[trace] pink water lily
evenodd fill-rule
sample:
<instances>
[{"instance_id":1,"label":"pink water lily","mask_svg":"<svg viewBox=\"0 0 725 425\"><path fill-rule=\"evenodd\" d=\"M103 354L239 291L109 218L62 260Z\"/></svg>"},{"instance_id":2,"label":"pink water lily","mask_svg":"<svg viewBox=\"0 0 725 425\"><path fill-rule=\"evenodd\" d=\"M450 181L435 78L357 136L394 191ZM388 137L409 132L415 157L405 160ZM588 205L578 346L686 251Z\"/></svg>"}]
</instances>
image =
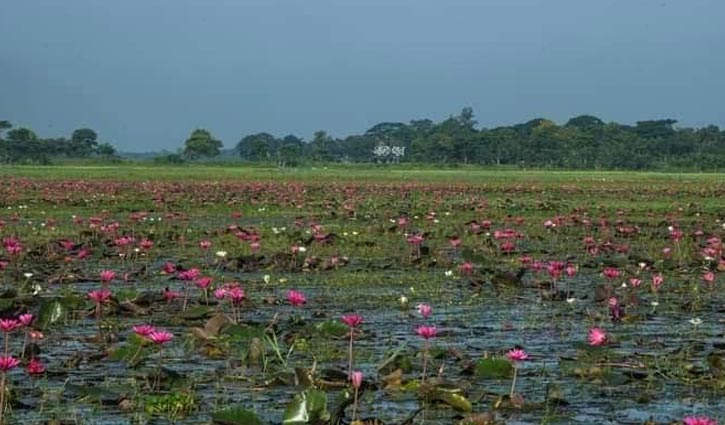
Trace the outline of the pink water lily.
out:
<instances>
[{"instance_id":1,"label":"pink water lily","mask_svg":"<svg viewBox=\"0 0 725 425\"><path fill-rule=\"evenodd\" d=\"M305 304L306 302L306 298L304 294L298 291L294 290L288 290L286 294L286 297L289 303L293 306L300 306Z\"/></svg>"},{"instance_id":2,"label":"pink water lily","mask_svg":"<svg viewBox=\"0 0 725 425\"><path fill-rule=\"evenodd\" d=\"M607 343L607 334L605 330L597 327L589 329L588 336L588 341L591 346L601 346Z\"/></svg>"}]
</instances>

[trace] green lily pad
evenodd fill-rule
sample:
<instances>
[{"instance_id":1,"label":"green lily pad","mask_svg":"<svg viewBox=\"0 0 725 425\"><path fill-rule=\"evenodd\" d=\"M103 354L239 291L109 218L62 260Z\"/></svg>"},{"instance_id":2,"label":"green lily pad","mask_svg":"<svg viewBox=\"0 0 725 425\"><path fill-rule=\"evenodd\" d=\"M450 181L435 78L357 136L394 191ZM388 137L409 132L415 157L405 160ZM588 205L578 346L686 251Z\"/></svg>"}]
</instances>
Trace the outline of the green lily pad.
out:
<instances>
[{"instance_id":1,"label":"green lily pad","mask_svg":"<svg viewBox=\"0 0 725 425\"><path fill-rule=\"evenodd\" d=\"M45 329L61 321L67 315L67 309L60 299L56 298L43 300L38 317L37 326L41 329Z\"/></svg>"},{"instance_id":2,"label":"green lily pad","mask_svg":"<svg viewBox=\"0 0 725 425\"><path fill-rule=\"evenodd\" d=\"M315 325L316 329L320 333L325 336L335 337L339 337L347 335L349 333L348 328L346 325L336 320L329 320Z\"/></svg>"},{"instance_id":3,"label":"green lily pad","mask_svg":"<svg viewBox=\"0 0 725 425\"><path fill-rule=\"evenodd\" d=\"M489 379L502 379L511 377L513 373L513 366L509 360L498 358L486 358L478 361L475 370L475 375L482 378Z\"/></svg>"},{"instance_id":4,"label":"green lily pad","mask_svg":"<svg viewBox=\"0 0 725 425\"><path fill-rule=\"evenodd\" d=\"M318 424L324 423L330 420L331 416L327 406L327 395L321 391L312 389L308 389L295 395L294 399L288 404L283 416L282 424L287 425Z\"/></svg>"},{"instance_id":5,"label":"green lily pad","mask_svg":"<svg viewBox=\"0 0 725 425\"><path fill-rule=\"evenodd\" d=\"M238 406L212 413L212 420L213 424L224 425L260 425L264 424L253 411Z\"/></svg>"},{"instance_id":6,"label":"green lily pad","mask_svg":"<svg viewBox=\"0 0 725 425\"><path fill-rule=\"evenodd\" d=\"M432 399L442 402L452 407L456 410L462 412L472 412L472 403L467 397L462 389L456 387L442 386L436 386L432 391Z\"/></svg>"}]
</instances>

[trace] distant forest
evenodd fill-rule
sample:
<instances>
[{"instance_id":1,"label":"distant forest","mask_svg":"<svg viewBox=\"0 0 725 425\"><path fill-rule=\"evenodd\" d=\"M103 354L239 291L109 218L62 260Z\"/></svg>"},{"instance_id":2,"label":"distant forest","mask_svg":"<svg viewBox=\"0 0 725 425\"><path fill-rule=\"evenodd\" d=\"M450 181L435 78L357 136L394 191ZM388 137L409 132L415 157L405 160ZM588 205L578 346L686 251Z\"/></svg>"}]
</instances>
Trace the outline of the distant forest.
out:
<instances>
[{"instance_id":1,"label":"distant forest","mask_svg":"<svg viewBox=\"0 0 725 425\"><path fill-rule=\"evenodd\" d=\"M653 170L661 169L712 170L725 170L725 132L713 125L700 128L679 128L673 119L639 121L634 125L607 123L597 117L586 115L575 117L560 125L548 119L535 119L522 124L492 128L478 128L472 108L464 108L460 114L438 122L426 119L407 122L384 122L375 125L362 134L336 138L323 131L317 131L309 142L292 134L278 138L266 132L243 136L232 150L223 151L223 145L208 129L195 129L176 152L155 155L154 160L160 163L179 163L217 158L220 154L232 155L241 161L293 166L309 163L341 162L370 163L408 163L501 165L540 168ZM94 130L78 129L69 138L40 139L29 128L14 129L7 121L0 121L0 161L4 163L48 163L55 157L117 157L115 149L109 143L100 143Z\"/></svg>"}]
</instances>

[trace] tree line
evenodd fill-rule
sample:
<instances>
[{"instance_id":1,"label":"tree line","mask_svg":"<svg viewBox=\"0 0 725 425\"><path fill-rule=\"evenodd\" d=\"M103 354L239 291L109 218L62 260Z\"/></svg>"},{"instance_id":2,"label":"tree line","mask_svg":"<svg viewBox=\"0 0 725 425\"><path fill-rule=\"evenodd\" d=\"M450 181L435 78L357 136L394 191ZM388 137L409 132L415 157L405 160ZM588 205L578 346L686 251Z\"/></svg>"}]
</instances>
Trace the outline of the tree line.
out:
<instances>
[{"instance_id":1,"label":"tree line","mask_svg":"<svg viewBox=\"0 0 725 425\"><path fill-rule=\"evenodd\" d=\"M425 118L406 122L384 122L376 124L363 133L336 139L325 131L317 131L309 141L293 135L278 137L265 132L243 136L231 151L225 151L244 161L293 166L309 163L330 162L381 163L400 162L411 163L499 165L544 168L595 169L626 169L635 170L660 169L725 170L725 131L713 125L699 128L678 127L673 119L639 121L632 125L608 122L592 115L583 115L572 118L562 125L548 119L538 118L519 124L489 128L478 128L472 108L464 108L459 114L437 122ZM0 121L0 163L47 163L52 157L113 157L117 155L113 146L99 141L97 133L89 128L75 130L69 138L40 139L30 128L13 128L7 121ZM223 152L224 144L207 129L195 129L176 154L156 155L157 162L179 163L217 157Z\"/></svg>"},{"instance_id":2,"label":"tree line","mask_svg":"<svg viewBox=\"0 0 725 425\"><path fill-rule=\"evenodd\" d=\"M108 143L99 142L97 133L93 130L88 128L76 129L69 138L40 138L33 130L26 128L14 128L9 121L0 121L0 163L10 164L21 163L48 164L52 158L60 157L77 158L83 158L95 156L107 158L116 156L116 149Z\"/></svg>"},{"instance_id":3,"label":"tree line","mask_svg":"<svg viewBox=\"0 0 725 425\"><path fill-rule=\"evenodd\" d=\"M245 161L275 163L281 166L310 162L399 162L451 164L509 165L523 167L585 169L628 169L633 170L662 169L725 170L725 132L713 125L700 128L678 128L674 119L638 121L634 126L605 121L595 116L583 115L572 118L561 126L551 120L540 118L516 125L478 129L472 108L464 108L460 114L438 122L427 119L415 120L408 122L384 122L375 125L363 133L336 139L324 131L317 131L309 142L293 135L278 138L268 133L260 133L243 136L233 150ZM218 154L219 150L210 149L195 157ZM381 155L396 147L401 155ZM191 149L188 140L184 151L188 157ZM201 130L210 140L215 140L207 130ZM222 142L216 141L220 149ZM194 143L199 144L198 136Z\"/></svg>"}]
</instances>

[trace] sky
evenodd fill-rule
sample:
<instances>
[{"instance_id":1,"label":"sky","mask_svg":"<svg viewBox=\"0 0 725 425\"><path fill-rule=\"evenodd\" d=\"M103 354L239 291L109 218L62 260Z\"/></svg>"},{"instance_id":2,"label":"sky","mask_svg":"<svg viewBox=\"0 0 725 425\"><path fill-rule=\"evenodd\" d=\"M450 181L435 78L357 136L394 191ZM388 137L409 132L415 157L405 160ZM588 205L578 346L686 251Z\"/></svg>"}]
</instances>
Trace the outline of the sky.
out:
<instances>
[{"instance_id":1,"label":"sky","mask_svg":"<svg viewBox=\"0 0 725 425\"><path fill-rule=\"evenodd\" d=\"M725 125L725 0L168 0L7 0L0 8L0 119L32 128L42 137L69 136L75 128L90 127L123 152L177 150L194 128L207 128L230 149L245 135L265 131L280 137L292 133L309 140L315 130L325 130L337 138L361 132L379 122L429 118L437 121L459 113L463 107L471 106L481 127L509 125L544 116L563 124L569 117L589 113L608 121L631 123L644 119L674 118L683 126Z\"/></svg>"}]
</instances>

